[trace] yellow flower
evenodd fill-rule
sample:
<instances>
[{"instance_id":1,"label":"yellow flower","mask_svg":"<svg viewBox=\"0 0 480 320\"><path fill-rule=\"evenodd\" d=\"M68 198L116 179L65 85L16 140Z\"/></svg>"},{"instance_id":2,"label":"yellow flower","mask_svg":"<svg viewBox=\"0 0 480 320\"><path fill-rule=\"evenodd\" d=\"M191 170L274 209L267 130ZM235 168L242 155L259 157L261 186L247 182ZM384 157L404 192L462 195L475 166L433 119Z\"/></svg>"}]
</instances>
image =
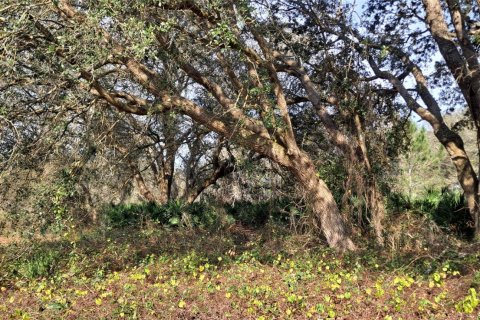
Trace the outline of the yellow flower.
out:
<instances>
[{"instance_id":1,"label":"yellow flower","mask_svg":"<svg viewBox=\"0 0 480 320\"><path fill-rule=\"evenodd\" d=\"M181 308L185 308L186 304L186 302L182 300L178 303L178 307Z\"/></svg>"},{"instance_id":2,"label":"yellow flower","mask_svg":"<svg viewBox=\"0 0 480 320\"><path fill-rule=\"evenodd\" d=\"M287 309L286 312L287 315L291 315L292 314L292 310L291 309Z\"/></svg>"},{"instance_id":3,"label":"yellow flower","mask_svg":"<svg viewBox=\"0 0 480 320\"><path fill-rule=\"evenodd\" d=\"M88 294L89 293L85 290L75 290L75 294L79 296L84 296Z\"/></svg>"},{"instance_id":4,"label":"yellow flower","mask_svg":"<svg viewBox=\"0 0 480 320\"><path fill-rule=\"evenodd\" d=\"M102 299L98 298L95 300L95 304L99 306L102 304Z\"/></svg>"}]
</instances>

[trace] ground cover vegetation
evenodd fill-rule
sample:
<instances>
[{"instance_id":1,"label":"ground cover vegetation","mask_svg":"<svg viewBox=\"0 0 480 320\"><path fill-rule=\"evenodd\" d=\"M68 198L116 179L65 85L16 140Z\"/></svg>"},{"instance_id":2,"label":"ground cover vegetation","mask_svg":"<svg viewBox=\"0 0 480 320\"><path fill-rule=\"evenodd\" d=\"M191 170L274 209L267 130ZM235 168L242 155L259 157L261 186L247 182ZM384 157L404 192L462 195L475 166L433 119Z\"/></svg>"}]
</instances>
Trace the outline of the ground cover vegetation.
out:
<instances>
[{"instance_id":1,"label":"ground cover vegetation","mask_svg":"<svg viewBox=\"0 0 480 320\"><path fill-rule=\"evenodd\" d=\"M0 318L10 319L310 319L477 319L479 313L480 259L479 234L480 74L478 56L480 9L479 1L433 0L367 1L362 8L354 2L277 0L241 1L193 0L139 1L4 0L0 6L0 283Z\"/></svg>"}]
</instances>

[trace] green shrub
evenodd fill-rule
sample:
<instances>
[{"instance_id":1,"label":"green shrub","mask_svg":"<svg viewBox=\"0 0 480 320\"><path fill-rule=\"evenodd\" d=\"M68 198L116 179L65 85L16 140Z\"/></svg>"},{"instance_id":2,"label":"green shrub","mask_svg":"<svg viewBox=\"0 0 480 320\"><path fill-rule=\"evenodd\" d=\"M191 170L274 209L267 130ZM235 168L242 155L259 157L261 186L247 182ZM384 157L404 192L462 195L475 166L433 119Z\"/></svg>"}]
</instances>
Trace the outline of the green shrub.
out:
<instances>
[{"instance_id":1,"label":"green shrub","mask_svg":"<svg viewBox=\"0 0 480 320\"><path fill-rule=\"evenodd\" d=\"M453 233L461 237L469 238L473 236L473 230L469 226L471 218L468 209L465 205L465 200L463 195L459 190L437 189L431 188L426 191L425 196L417 198L411 199L404 195L396 193L389 194L387 203L389 210L395 212L402 212L406 210L410 210L419 214L426 216L437 224L441 228L446 231Z\"/></svg>"},{"instance_id":2,"label":"green shrub","mask_svg":"<svg viewBox=\"0 0 480 320\"><path fill-rule=\"evenodd\" d=\"M49 250L36 252L33 256L26 259L22 260L17 263L13 265L12 273L20 276L24 278L30 279L52 275L59 260L60 256L59 251Z\"/></svg>"},{"instance_id":3,"label":"green shrub","mask_svg":"<svg viewBox=\"0 0 480 320\"><path fill-rule=\"evenodd\" d=\"M429 189L425 198L416 201L415 206L422 213L427 215L439 226L445 230L452 232L460 236L466 237L470 237L473 235L472 230L469 226L470 216L468 209L465 205L465 200L463 194L459 191L452 191L445 189L439 190Z\"/></svg>"},{"instance_id":4,"label":"green shrub","mask_svg":"<svg viewBox=\"0 0 480 320\"><path fill-rule=\"evenodd\" d=\"M395 213L401 213L407 210L413 209L412 208L412 202L410 198L408 196L401 193L395 192L391 192L390 194L389 192L386 201L386 207L388 211L388 212Z\"/></svg>"},{"instance_id":5,"label":"green shrub","mask_svg":"<svg viewBox=\"0 0 480 320\"><path fill-rule=\"evenodd\" d=\"M160 206L154 203L150 202L144 202L146 203L132 204L106 205L101 211L102 215L107 219L107 221L115 227L121 227L137 225L146 219L156 216L157 218L160 217Z\"/></svg>"},{"instance_id":6,"label":"green shrub","mask_svg":"<svg viewBox=\"0 0 480 320\"><path fill-rule=\"evenodd\" d=\"M225 225L231 224L236 220L230 215L226 214L222 208L216 207L205 202L197 202L199 203L194 203L188 206L188 212L192 218L194 224L198 226L202 226L211 229L218 229Z\"/></svg>"},{"instance_id":7,"label":"green shrub","mask_svg":"<svg viewBox=\"0 0 480 320\"><path fill-rule=\"evenodd\" d=\"M480 300L478 299L476 290L474 288L470 288L467 296L461 301L455 305L456 310L460 312L469 314L473 313L479 304Z\"/></svg>"},{"instance_id":8,"label":"green shrub","mask_svg":"<svg viewBox=\"0 0 480 320\"><path fill-rule=\"evenodd\" d=\"M287 200L280 200L276 201L268 201L255 203L244 201L246 202L238 202L233 206L229 206L226 208L228 213L236 220L247 226L258 227L266 224L268 220L271 220L282 223L288 223L292 217L297 218L302 217L303 212L298 210Z\"/></svg>"},{"instance_id":9,"label":"green shrub","mask_svg":"<svg viewBox=\"0 0 480 320\"><path fill-rule=\"evenodd\" d=\"M179 226L202 227L212 229L217 229L225 225L238 221L245 225L256 227L262 226L271 218L275 221L283 223L287 223L292 217L299 218L304 214L300 211L295 209L291 204L286 201L252 203L248 202L239 202L232 206L221 207L204 202L196 202L192 204L187 204L179 200L175 200L162 205L149 202L134 204L106 205L101 211L102 215L107 221L107 223L114 227L139 226L144 222L149 220L157 223L161 225L174 227Z\"/></svg>"},{"instance_id":10,"label":"green shrub","mask_svg":"<svg viewBox=\"0 0 480 320\"><path fill-rule=\"evenodd\" d=\"M267 203L264 202L255 204L248 202L239 202L232 206L228 206L227 210L234 218L236 220L241 222L242 224L250 226L259 226L264 224L268 219L270 215L270 209Z\"/></svg>"},{"instance_id":11,"label":"green shrub","mask_svg":"<svg viewBox=\"0 0 480 320\"><path fill-rule=\"evenodd\" d=\"M148 220L154 221L162 225L176 226L181 224L182 214L188 211L188 207L180 201L171 201L163 205L160 205L153 202L148 202L128 204L110 205L105 206L102 211L103 216L106 217L107 221L115 227L136 226Z\"/></svg>"},{"instance_id":12,"label":"green shrub","mask_svg":"<svg viewBox=\"0 0 480 320\"><path fill-rule=\"evenodd\" d=\"M104 207L102 211L103 216L107 219L108 223L115 227L136 226L147 220L153 221L162 225L175 227L183 225L190 226L200 226L209 228L217 226L220 224L219 216L215 207L202 202L190 204L187 204L179 200L174 200L162 205L160 205L150 202L135 204L131 204L109 205Z\"/></svg>"},{"instance_id":13,"label":"green shrub","mask_svg":"<svg viewBox=\"0 0 480 320\"><path fill-rule=\"evenodd\" d=\"M472 288L477 288L475 289L480 290L480 271L476 271L474 274L471 285Z\"/></svg>"}]
</instances>

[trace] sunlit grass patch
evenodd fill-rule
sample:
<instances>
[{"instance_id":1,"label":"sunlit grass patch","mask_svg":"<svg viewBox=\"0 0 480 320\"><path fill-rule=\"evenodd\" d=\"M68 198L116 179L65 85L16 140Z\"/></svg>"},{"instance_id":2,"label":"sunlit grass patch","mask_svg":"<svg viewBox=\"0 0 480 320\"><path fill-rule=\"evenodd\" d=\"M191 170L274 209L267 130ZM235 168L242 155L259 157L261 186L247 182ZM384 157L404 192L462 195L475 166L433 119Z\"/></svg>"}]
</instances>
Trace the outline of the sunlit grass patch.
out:
<instances>
[{"instance_id":1,"label":"sunlit grass patch","mask_svg":"<svg viewBox=\"0 0 480 320\"><path fill-rule=\"evenodd\" d=\"M419 318L452 319L445 315L471 316L479 312L475 272L467 271L478 267L478 260L469 256L458 260L433 261L428 273L407 259L401 267L384 256L373 256L367 251L347 256L340 256L329 250L318 249L292 253L280 246L274 250L263 250L262 241L240 244L229 241L228 235L207 234L197 230L160 230L138 234L117 230L101 238L98 233L81 236L75 244L65 243L56 247L54 258L59 263L48 272L30 273L13 271L14 266L30 261L50 261L33 251L22 260L12 261L3 274L0 293L0 318L30 319L85 318L165 319L182 319L194 317L198 319L324 319L347 318L370 319L414 319ZM38 252L50 252L39 245ZM464 268L461 273L456 267L463 264Z\"/></svg>"}]
</instances>

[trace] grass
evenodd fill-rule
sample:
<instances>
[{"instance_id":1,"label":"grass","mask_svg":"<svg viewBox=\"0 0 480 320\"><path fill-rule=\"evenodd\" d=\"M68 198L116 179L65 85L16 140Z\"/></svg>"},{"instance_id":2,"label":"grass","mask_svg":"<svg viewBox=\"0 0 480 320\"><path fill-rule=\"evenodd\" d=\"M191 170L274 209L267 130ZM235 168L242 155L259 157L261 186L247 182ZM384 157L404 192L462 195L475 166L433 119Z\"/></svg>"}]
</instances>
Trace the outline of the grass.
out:
<instances>
[{"instance_id":1,"label":"grass","mask_svg":"<svg viewBox=\"0 0 480 320\"><path fill-rule=\"evenodd\" d=\"M479 254L478 245L460 255L452 248L437 256L417 254L415 260L399 253L394 258L366 248L355 254L339 256L317 244L313 245L303 236L292 236L280 227L273 225L253 230L237 226L213 233L197 228L170 229L155 227L144 229L126 227L103 231L71 231L60 238L33 244L29 242L8 244L0 247L0 319L282 319L478 319L478 286Z\"/></svg>"}]
</instances>

